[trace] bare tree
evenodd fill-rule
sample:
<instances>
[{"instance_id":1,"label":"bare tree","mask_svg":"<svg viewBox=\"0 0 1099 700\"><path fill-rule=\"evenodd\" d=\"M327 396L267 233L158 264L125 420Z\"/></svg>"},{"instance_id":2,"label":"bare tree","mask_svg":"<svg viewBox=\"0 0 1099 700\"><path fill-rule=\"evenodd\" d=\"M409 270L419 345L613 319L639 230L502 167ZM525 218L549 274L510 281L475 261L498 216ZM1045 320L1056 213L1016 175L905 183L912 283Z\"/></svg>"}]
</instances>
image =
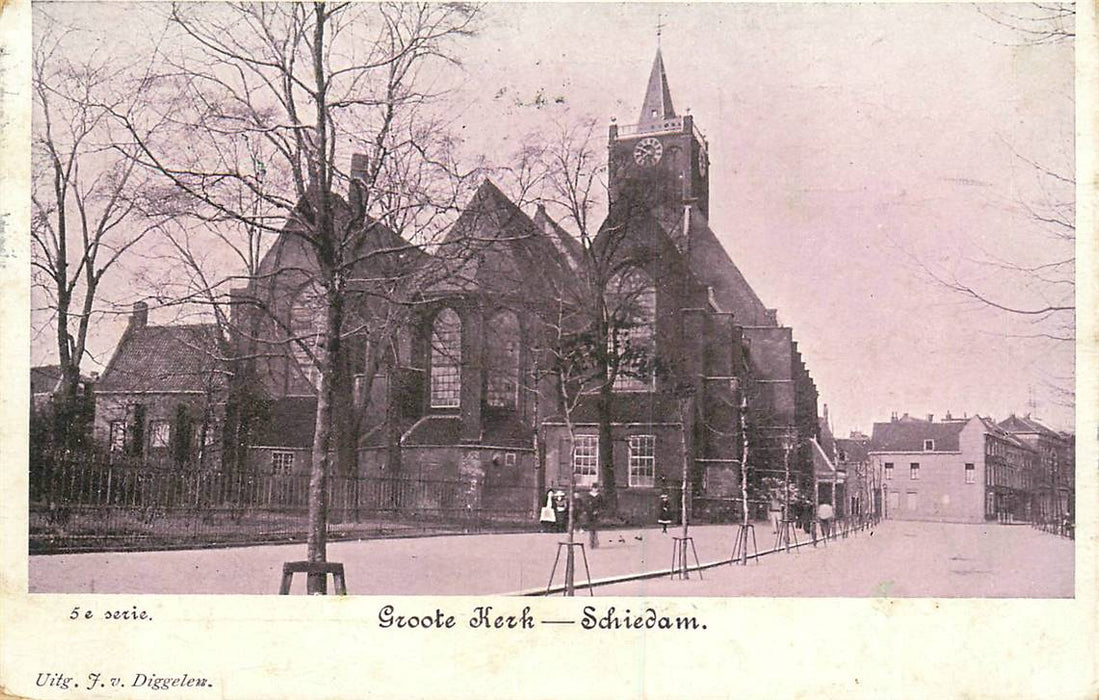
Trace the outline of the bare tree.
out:
<instances>
[{"instance_id":1,"label":"bare tree","mask_svg":"<svg viewBox=\"0 0 1099 700\"><path fill-rule=\"evenodd\" d=\"M365 284L359 277L365 262L411 249L409 232L430 232L438 215L448 209L459 186L451 181L441 123L428 110L446 68L453 63L454 42L472 32L477 8L461 4L317 4L173 5L168 14L169 37L160 48L165 69L148 83L168 127L150 138L142 138L142 125L126 115L115 113L139 147L135 162L160 174L190 202L199 217L214 224L232 223L297 242L305 257L268 274L297 275L314 296L316 319L307 332L285 336L310 363L317 383L317 400L310 486L308 558L315 563L326 560L327 484L331 456L337 446L339 406L351 402L348 337L369 320L360 318L352 298ZM264 178L253 167L250 150L266 153ZM390 225L405 226L406 242L386 238ZM353 172L347 166L352 152L365 155L363 167ZM309 592L323 592L324 576L310 576ZM337 192L352 192L345 201Z\"/></svg>"},{"instance_id":2,"label":"bare tree","mask_svg":"<svg viewBox=\"0 0 1099 700\"><path fill-rule=\"evenodd\" d=\"M156 225L140 216L142 175L126 153L119 151L110 115L111 111L131 112L142 105L127 88L136 67L95 50L80 57L83 34L66 28L45 11L35 10L35 20L39 33L35 41L32 64L33 127L31 201L32 285L44 298L49 321L54 326L61 380L55 402L57 436L64 445L80 439L83 429L73 411L80 383L80 365L88 354L87 339L94 315L105 312L101 297L105 280L125 257Z\"/></svg>"},{"instance_id":3,"label":"bare tree","mask_svg":"<svg viewBox=\"0 0 1099 700\"><path fill-rule=\"evenodd\" d=\"M547 139L543 134L528 138L505 170L510 188L517 193L516 201L537 203L562 222L556 237L571 243L565 251L574 266L575 283L560 292L570 311L571 324L568 354L572 368L580 365L580 351L586 355L585 394L594 398L599 418L599 479L608 511L617 513L617 475L614 468L612 429L616 382L653 383L658 372L666 371L653 350L654 278L637 272L651 266L626 244L638 213L649 208L648 200L621 198L616 204L617 215L600 222L596 217L605 212L608 202L607 165L596 144L596 121L589 119L579 121L563 121L556 123Z\"/></svg>"}]
</instances>

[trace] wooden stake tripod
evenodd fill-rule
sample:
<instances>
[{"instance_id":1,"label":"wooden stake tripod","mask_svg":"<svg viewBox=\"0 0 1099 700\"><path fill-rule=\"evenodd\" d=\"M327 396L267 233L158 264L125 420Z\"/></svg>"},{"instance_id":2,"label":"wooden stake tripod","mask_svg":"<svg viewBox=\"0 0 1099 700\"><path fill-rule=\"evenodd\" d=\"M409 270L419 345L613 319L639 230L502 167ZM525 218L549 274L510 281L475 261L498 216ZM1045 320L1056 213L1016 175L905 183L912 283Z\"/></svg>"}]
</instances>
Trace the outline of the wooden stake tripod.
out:
<instances>
[{"instance_id":1,"label":"wooden stake tripod","mask_svg":"<svg viewBox=\"0 0 1099 700\"><path fill-rule=\"evenodd\" d=\"M784 517L782 520L779 531L777 532L773 549L777 550L781 546L785 546L785 551L790 552L790 542L792 537L795 549L799 546L796 531L796 522L792 519Z\"/></svg>"},{"instance_id":2,"label":"wooden stake tripod","mask_svg":"<svg viewBox=\"0 0 1099 700\"><path fill-rule=\"evenodd\" d=\"M689 536L674 537L673 550L673 557L672 578L689 579L689 571L687 551L688 543L696 563L696 568L698 568L699 578L703 578L701 573L700 564L694 544L693 537Z\"/></svg>"},{"instance_id":3,"label":"wooden stake tripod","mask_svg":"<svg viewBox=\"0 0 1099 700\"><path fill-rule=\"evenodd\" d=\"M559 541L554 563L546 590L546 595L548 595L552 586L554 577L560 558L562 547L567 548L565 572L566 589L564 592L566 596L572 594L567 588L569 580L574 580L575 572L575 556L573 548L579 547L582 557L588 583L587 584L590 597L594 595L590 574L590 570L586 556L586 551L582 542L561 542Z\"/></svg>"},{"instance_id":4,"label":"wooden stake tripod","mask_svg":"<svg viewBox=\"0 0 1099 700\"><path fill-rule=\"evenodd\" d=\"M752 523L742 524L740 524L732 552L731 559L731 563L741 563L746 565L749 558L748 550L749 534L750 536L752 549L754 553L751 555L759 564L759 555L754 526Z\"/></svg>"}]
</instances>

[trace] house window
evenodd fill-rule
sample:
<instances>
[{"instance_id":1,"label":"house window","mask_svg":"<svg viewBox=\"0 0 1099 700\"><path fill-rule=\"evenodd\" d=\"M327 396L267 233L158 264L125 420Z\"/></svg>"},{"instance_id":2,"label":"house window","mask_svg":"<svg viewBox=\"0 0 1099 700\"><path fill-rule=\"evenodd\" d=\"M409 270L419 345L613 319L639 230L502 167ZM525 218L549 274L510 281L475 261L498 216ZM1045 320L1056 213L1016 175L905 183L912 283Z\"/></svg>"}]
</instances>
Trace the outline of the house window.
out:
<instances>
[{"instance_id":1,"label":"house window","mask_svg":"<svg viewBox=\"0 0 1099 700\"><path fill-rule=\"evenodd\" d=\"M655 435L633 435L628 438L629 452L629 487L650 487L654 485L655 467L654 449L655 445Z\"/></svg>"},{"instance_id":2,"label":"house window","mask_svg":"<svg viewBox=\"0 0 1099 700\"><path fill-rule=\"evenodd\" d=\"M516 464L516 454L511 452L505 453L504 461L505 467L514 467Z\"/></svg>"},{"instance_id":3,"label":"house window","mask_svg":"<svg viewBox=\"0 0 1099 700\"><path fill-rule=\"evenodd\" d=\"M111 421L109 428L109 448L112 453L120 453L125 450L126 434L126 426L125 421Z\"/></svg>"},{"instance_id":4,"label":"house window","mask_svg":"<svg viewBox=\"0 0 1099 700\"><path fill-rule=\"evenodd\" d=\"M170 443L170 423L167 421L150 421L150 447L155 448L167 448Z\"/></svg>"},{"instance_id":5,"label":"house window","mask_svg":"<svg viewBox=\"0 0 1099 700\"><path fill-rule=\"evenodd\" d=\"M975 463L965 463L965 484L971 484L975 483L976 478L975 469Z\"/></svg>"},{"instance_id":6,"label":"house window","mask_svg":"<svg viewBox=\"0 0 1099 700\"><path fill-rule=\"evenodd\" d=\"M437 315L433 325L431 343L431 407L436 408L457 408L460 404L461 372L461 322L456 312L446 307Z\"/></svg>"},{"instance_id":7,"label":"house window","mask_svg":"<svg viewBox=\"0 0 1099 700\"><path fill-rule=\"evenodd\" d=\"M910 463L910 480L919 480L920 464L918 463Z\"/></svg>"},{"instance_id":8,"label":"house window","mask_svg":"<svg viewBox=\"0 0 1099 700\"><path fill-rule=\"evenodd\" d=\"M894 464L890 462L886 462L884 465L884 472L886 480L890 480L893 478L893 474Z\"/></svg>"},{"instance_id":9,"label":"house window","mask_svg":"<svg viewBox=\"0 0 1099 700\"><path fill-rule=\"evenodd\" d=\"M923 442L923 451L935 451L935 441L932 439L925 439Z\"/></svg>"},{"instance_id":10,"label":"house window","mask_svg":"<svg viewBox=\"0 0 1099 700\"><path fill-rule=\"evenodd\" d=\"M634 267L613 276L609 283L607 298L611 327L608 339L608 355L618 364L612 388L622 391L643 391L652 390L655 377L652 366L655 349L656 296L655 289L648 275L638 268Z\"/></svg>"},{"instance_id":11,"label":"house window","mask_svg":"<svg viewBox=\"0 0 1099 700\"><path fill-rule=\"evenodd\" d=\"M919 503L918 492L912 491L908 491L906 494L906 504L907 510L914 512L918 510Z\"/></svg>"},{"instance_id":12,"label":"house window","mask_svg":"<svg viewBox=\"0 0 1099 700\"><path fill-rule=\"evenodd\" d=\"M487 404L491 407L514 408L517 403L520 362L519 348L520 342L519 322L515 314L509 311L504 311L492 317L488 325L486 336Z\"/></svg>"},{"instance_id":13,"label":"house window","mask_svg":"<svg viewBox=\"0 0 1099 700\"><path fill-rule=\"evenodd\" d=\"M578 484L590 485L597 482L598 468L598 435L576 435L573 450L573 468Z\"/></svg>"},{"instance_id":14,"label":"house window","mask_svg":"<svg viewBox=\"0 0 1099 700\"><path fill-rule=\"evenodd\" d=\"M271 473L274 475L290 475L293 471L295 456L293 452L277 451L271 453Z\"/></svg>"}]
</instances>

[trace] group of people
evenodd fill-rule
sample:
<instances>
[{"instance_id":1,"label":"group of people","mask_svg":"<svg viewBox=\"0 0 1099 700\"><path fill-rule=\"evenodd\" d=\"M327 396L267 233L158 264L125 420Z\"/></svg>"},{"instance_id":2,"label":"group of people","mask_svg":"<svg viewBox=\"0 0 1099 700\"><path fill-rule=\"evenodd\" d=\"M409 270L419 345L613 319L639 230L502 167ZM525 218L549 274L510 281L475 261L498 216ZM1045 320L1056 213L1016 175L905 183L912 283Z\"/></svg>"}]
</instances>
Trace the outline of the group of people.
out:
<instances>
[{"instance_id":1,"label":"group of people","mask_svg":"<svg viewBox=\"0 0 1099 700\"><path fill-rule=\"evenodd\" d=\"M774 534L778 536L782 530L786 507L782 497L778 495L772 495L769 504L768 513ZM820 525L822 536L826 538L830 536L835 512L834 508L830 503L824 502L817 507L816 518ZM796 503L790 503L791 512L790 517L791 522L795 522L807 532L811 530L813 518L812 506L801 507Z\"/></svg>"},{"instance_id":2,"label":"group of people","mask_svg":"<svg viewBox=\"0 0 1099 700\"><path fill-rule=\"evenodd\" d=\"M599 545L598 530L599 513L602 507L602 495L598 484L593 484L587 492L576 491L574 495L573 511L577 527L589 533L589 546L596 549ZM543 532L563 532L567 530L570 507L566 492L558 489L551 489L547 491L545 503L541 510L539 519ZM662 494L660 498L658 522L662 527L662 532L666 534L668 525L672 523L672 509L668 494Z\"/></svg>"},{"instance_id":3,"label":"group of people","mask_svg":"<svg viewBox=\"0 0 1099 700\"><path fill-rule=\"evenodd\" d=\"M564 491L551 489L547 492L546 501L540 513L540 523L544 532L563 532L567 530L570 509L572 510L577 526L589 532L589 546L596 549L599 545L597 529L600 510L602 506L602 495L598 484L594 484L586 492L577 490L574 494L573 504L569 505L567 495Z\"/></svg>"}]
</instances>

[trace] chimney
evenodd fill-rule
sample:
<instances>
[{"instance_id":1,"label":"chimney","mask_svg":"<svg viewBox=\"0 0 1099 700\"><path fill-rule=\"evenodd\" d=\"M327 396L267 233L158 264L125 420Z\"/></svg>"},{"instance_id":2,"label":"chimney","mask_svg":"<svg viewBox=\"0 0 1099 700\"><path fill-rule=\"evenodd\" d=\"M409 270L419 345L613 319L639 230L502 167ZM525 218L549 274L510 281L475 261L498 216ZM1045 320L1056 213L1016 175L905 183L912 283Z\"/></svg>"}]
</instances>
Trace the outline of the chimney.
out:
<instances>
[{"instance_id":1,"label":"chimney","mask_svg":"<svg viewBox=\"0 0 1099 700\"><path fill-rule=\"evenodd\" d=\"M133 303L132 314L130 320L130 327L137 329L146 327L148 322L148 304L142 301Z\"/></svg>"},{"instance_id":2,"label":"chimney","mask_svg":"<svg viewBox=\"0 0 1099 700\"><path fill-rule=\"evenodd\" d=\"M898 415L896 411L891 412L891 422L896 422L898 419Z\"/></svg>"},{"instance_id":3,"label":"chimney","mask_svg":"<svg viewBox=\"0 0 1099 700\"><path fill-rule=\"evenodd\" d=\"M952 421L952 416L949 410L946 412L944 420L948 421Z\"/></svg>"},{"instance_id":4,"label":"chimney","mask_svg":"<svg viewBox=\"0 0 1099 700\"><path fill-rule=\"evenodd\" d=\"M363 198L369 163L367 155L362 153L356 153L351 156L349 195L349 201L353 215L358 215L363 207Z\"/></svg>"},{"instance_id":5,"label":"chimney","mask_svg":"<svg viewBox=\"0 0 1099 700\"><path fill-rule=\"evenodd\" d=\"M927 413L927 422L932 423L934 418L934 415L929 413L928 415Z\"/></svg>"},{"instance_id":6,"label":"chimney","mask_svg":"<svg viewBox=\"0 0 1099 700\"><path fill-rule=\"evenodd\" d=\"M830 427L829 417L829 413L828 404L824 402L822 412L823 410L823 420L825 424Z\"/></svg>"}]
</instances>

